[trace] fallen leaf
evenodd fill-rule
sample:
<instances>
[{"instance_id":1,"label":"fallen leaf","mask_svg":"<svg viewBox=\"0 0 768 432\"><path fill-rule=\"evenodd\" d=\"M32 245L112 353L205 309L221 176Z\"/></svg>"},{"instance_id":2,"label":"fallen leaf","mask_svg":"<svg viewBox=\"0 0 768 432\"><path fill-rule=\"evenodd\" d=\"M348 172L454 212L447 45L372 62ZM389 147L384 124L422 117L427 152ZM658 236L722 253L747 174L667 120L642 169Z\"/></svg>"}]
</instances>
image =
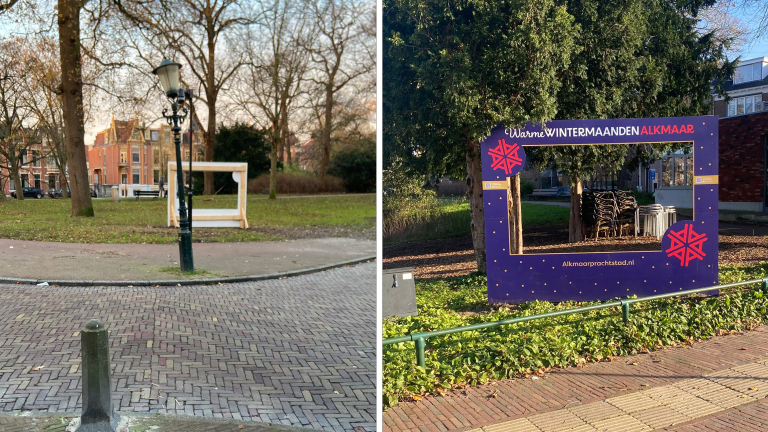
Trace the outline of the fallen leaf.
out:
<instances>
[{"instance_id":1,"label":"fallen leaf","mask_svg":"<svg viewBox=\"0 0 768 432\"><path fill-rule=\"evenodd\" d=\"M33 371L38 371L44 368L46 366L41 366L43 365L39 366L38 366L33 369Z\"/></svg>"},{"instance_id":2,"label":"fallen leaf","mask_svg":"<svg viewBox=\"0 0 768 432\"><path fill-rule=\"evenodd\" d=\"M750 387L749 386L748 390L754 391L758 389L755 387Z\"/></svg>"},{"instance_id":3,"label":"fallen leaf","mask_svg":"<svg viewBox=\"0 0 768 432\"><path fill-rule=\"evenodd\" d=\"M415 402L416 401L422 400L422 397L418 395L413 395L412 398Z\"/></svg>"},{"instance_id":4,"label":"fallen leaf","mask_svg":"<svg viewBox=\"0 0 768 432\"><path fill-rule=\"evenodd\" d=\"M238 429L244 429L244 425L240 424L242 425L238 425Z\"/></svg>"}]
</instances>

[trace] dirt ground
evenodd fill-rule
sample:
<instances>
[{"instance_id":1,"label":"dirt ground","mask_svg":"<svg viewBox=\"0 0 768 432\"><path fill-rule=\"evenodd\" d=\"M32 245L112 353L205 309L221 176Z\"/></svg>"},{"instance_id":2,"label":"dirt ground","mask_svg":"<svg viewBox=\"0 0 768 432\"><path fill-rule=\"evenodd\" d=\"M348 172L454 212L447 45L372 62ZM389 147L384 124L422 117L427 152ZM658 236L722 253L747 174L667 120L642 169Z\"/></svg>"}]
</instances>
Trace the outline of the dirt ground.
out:
<instances>
[{"instance_id":1,"label":"dirt ground","mask_svg":"<svg viewBox=\"0 0 768 432\"><path fill-rule=\"evenodd\" d=\"M423 279L435 279L465 275L477 270L472 244L471 236L460 237L385 246L383 252L383 265L385 269L405 267L413 267L416 278ZM660 250L660 241L650 237L628 237L612 239L589 240L581 243L567 244L567 229L563 243L553 245L553 236L562 237L563 232L532 232L524 234L524 253L581 252L604 251L608 248L618 251L631 251ZM725 224L721 224L719 236L719 264L747 264L768 261L768 228Z\"/></svg>"}]
</instances>

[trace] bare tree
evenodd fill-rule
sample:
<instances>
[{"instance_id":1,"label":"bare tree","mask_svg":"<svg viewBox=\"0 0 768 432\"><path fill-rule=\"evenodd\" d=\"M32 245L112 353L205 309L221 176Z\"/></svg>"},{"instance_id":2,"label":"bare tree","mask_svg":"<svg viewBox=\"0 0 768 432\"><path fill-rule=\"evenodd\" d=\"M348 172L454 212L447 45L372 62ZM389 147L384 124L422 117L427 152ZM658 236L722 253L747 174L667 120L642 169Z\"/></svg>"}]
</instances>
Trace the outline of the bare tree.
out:
<instances>
[{"instance_id":1,"label":"bare tree","mask_svg":"<svg viewBox=\"0 0 768 432\"><path fill-rule=\"evenodd\" d=\"M317 1L305 0L305 5L315 22L317 36L307 48L311 55L313 65L312 80L317 87L318 97L317 110L320 114L319 121L320 125L319 142L322 153L319 173L322 178L328 166L332 144L331 136L335 127L334 114L340 92L349 86L354 85L356 81L374 71L376 50L374 29L371 25L374 8L368 4L360 4L351 0L323 0Z\"/></svg>"},{"instance_id":2,"label":"bare tree","mask_svg":"<svg viewBox=\"0 0 768 432\"><path fill-rule=\"evenodd\" d=\"M56 41L49 37L41 37L26 44L28 49L23 51L23 60L24 68L28 71L30 79L26 80L25 99L28 106L36 118L39 135L48 145L48 155L58 170L58 176L63 198L68 197L67 162L67 152L64 134L64 118L62 98L58 91L58 87L61 77ZM86 100L91 99L86 96Z\"/></svg>"},{"instance_id":3,"label":"bare tree","mask_svg":"<svg viewBox=\"0 0 768 432\"><path fill-rule=\"evenodd\" d=\"M750 35L750 31L746 23L734 15L735 10L726 3L719 2L711 7L701 10L699 14L700 19L699 24L699 29L702 33L707 32L713 32L715 37L724 43L731 52L739 52L747 43Z\"/></svg>"},{"instance_id":4,"label":"bare tree","mask_svg":"<svg viewBox=\"0 0 768 432\"><path fill-rule=\"evenodd\" d=\"M300 13L299 3L289 0L277 0L270 8L263 27L256 32L249 28L244 34L244 47L248 57L247 65L238 76L237 89L231 96L237 107L268 132L270 147L270 199L276 198L277 160L282 160L286 149L290 156L289 139L289 110L293 109L294 102L303 91L308 59L307 52L301 47L306 44L311 33Z\"/></svg>"},{"instance_id":5,"label":"bare tree","mask_svg":"<svg viewBox=\"0 0 768 432\"><path fill-rule=\"evenodd\" d=\"M206 0L151 0L140 2L112 0L129 22L138 27L143 32L143 41L135 41L148 44L158 52L164 52L170 57L178 56L183 65L183 82L189 88L196 89L195 94L204 104L207 109L207 127L203 127L196 110L196 120L203 133L205 148L205 161L213 161L217 119L217 105L221 92L246 61L244 54L235 48L236 43L231 32L241 27L247 27L255 21L256 11L247 8L254 3L237 0L224 0L213 2ZM207 171L204 175L204 194L214 194L213 173ZM142 53L140 57L149 60L150 56ZM160 59L155 59L156 66Z\"/></svg>"},{"instance_id":6,"label":"bare tree","mask_svg":"<svg viewBox=\"0 0 768 432\"><path fill-rule=\"evenodd\" d=\"M6 170L9 178L13 179L17 199L23 200L21 173L22 165L34 163L29 158L31 145L38 143L35 129L33 112L27 105L25 99L26 90L25 81L29 78L23 65L16 54L20 42L17 38L0 43L0 62L3 66L0 75L0 167Z\"/></svg>"}]
</instances>

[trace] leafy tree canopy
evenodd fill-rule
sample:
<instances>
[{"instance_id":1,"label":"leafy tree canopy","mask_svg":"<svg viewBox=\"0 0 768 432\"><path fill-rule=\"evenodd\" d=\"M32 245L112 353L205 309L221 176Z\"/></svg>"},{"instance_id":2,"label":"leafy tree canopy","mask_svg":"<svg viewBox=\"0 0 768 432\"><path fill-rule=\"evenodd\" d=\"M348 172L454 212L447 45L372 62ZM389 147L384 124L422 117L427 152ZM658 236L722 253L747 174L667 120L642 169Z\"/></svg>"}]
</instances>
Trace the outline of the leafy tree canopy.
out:
<instances>
[{"instance_id":1,"label":"leafy tree canopy","mask_svg":"<svg viewBox=\"0 0 768 432\"><path fill-rule=\"evenodd\" d=\"M384 69L383 90L385 161L401 154L416 170L461 175L466 143L484 138L496 124L521 124L528 120L544 121L555 117L557 110L557 94L561 85L563 72L568 69L572 56L580 50L576 43L579 31L567 9L553 0L463 0L450 2L435 0L391 0L383 5Z\"/></svg>"},{"instance_id":2,"label":"leafy tree canopy","mask_svg":"<svg viewBox=\"0 0 768 432\"><path fill-rule=\"evenodd\" d=\"M556 119L616 118L700 115L708 113L713 81L717 92L722 93L721 84L733 73L734 63L726 58L727 41L697 32L698 12L715 4L714 0L529 1L525 0L440 2L432 0L392 0L384 3L384 150L386 163L399 154L416 170L460 176L464 171L464 147L468 139L479 141L498 123L520 127L527 121L539 122ZM628 154L628 147L558 147L529 152L532 161L544 164L553 161L575 179L590 175L595 163L609 158L618 164L630 153L635 164L647 162L672 146L643 146Z\"/></svg>"}]
</instances>

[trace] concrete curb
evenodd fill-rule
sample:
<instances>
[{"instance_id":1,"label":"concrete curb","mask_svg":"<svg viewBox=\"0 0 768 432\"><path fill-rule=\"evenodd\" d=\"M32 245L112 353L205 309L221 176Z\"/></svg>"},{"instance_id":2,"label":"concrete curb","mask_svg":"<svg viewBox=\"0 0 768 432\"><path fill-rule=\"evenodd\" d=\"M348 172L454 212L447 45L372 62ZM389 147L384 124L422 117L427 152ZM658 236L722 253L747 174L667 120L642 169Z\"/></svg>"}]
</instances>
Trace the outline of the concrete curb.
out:
<instances>
[{"instance_id":1,"label":"concrete curb","mask_svg":"<svg viewBox=\"0 0 768 432\"><path fill-rule=\"evenodd\" d=\"M220 424L223 425L232 425L235 431L238 425L242 425L261 428L266 431L283 432L301 432L318 431L315 429L281 424L241 420L226 418L216 418L187 415L152 413L146 413L128 411L124 412L117 412L121 418L131 419L133 426L138 422L147 422L151 423L155 420L166 420L173 421L177 420L187 422L198 422L204 426ZM58 419L64 419L68 421L80 418L80 414L76 412L20 411L13 411L9 412L0 412L0 417L21 418L33 420Z\"/></svg>"},{"instance_id":2,"label":"concrete curb","mask_svg":"<svg viewBox=\"0 0 768 432\"><path fill-rule=\"evenodd\" d=\"M124 287L153 286L183 286L258 281L291 277L309 274L345 266L368 262L376 260L376 255L371 255L346 261L315 267L303 269L269 274L226 277L191 279L145 280L124 281L104 280L68 280L34 279L0 277L0 284L16 284L35 285L46 282L52 286L107 286Z\"/></svg>"}]
</instances>

